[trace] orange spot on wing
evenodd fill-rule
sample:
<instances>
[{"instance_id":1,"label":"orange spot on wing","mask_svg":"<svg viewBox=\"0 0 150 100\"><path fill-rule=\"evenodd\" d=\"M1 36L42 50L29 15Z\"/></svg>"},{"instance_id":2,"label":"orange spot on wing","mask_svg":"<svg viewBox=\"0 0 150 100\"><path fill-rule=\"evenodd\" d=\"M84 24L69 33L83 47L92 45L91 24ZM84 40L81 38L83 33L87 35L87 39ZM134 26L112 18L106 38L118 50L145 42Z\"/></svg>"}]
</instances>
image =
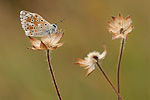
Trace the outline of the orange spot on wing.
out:
<instances>
[{"instance_id":1,"label":"orange spot on wing","mask_svg":"<svg viewBox=\"0 0 150 100\"><path fill-rule=\"evenodd\" d=\"M31 27L30 25L30 29L33 29L32 25Z\"/></svg>"},{"instance_id":2,"label":"orange spot on wing","mask_svg":"<svg viewBox=\"0 0 150 100\"><path fill-rule=\"evenodd\" d=\"M32 33L30 31L28 34L32 35ZM34 38L29 37L32 39Z\"/></svg>"},{"instance_id":3,"label":"orange spot on wing","mask_svg":"<svg viewBox=\"0 0 150 100\"><path fill-rule=\"evenodd\" d=\"M37 15L34 16L37 17Z\"/></svg>"},{"instance_id":4,"label":"orange spot on wing","mask_svg":"<svg viewBox=\"0 0 150 100\"><path fill-rule=\"evenodd\" d=\"M33 16L34 15L31 15L31 19Z\"/></svg>"}]
</instances>

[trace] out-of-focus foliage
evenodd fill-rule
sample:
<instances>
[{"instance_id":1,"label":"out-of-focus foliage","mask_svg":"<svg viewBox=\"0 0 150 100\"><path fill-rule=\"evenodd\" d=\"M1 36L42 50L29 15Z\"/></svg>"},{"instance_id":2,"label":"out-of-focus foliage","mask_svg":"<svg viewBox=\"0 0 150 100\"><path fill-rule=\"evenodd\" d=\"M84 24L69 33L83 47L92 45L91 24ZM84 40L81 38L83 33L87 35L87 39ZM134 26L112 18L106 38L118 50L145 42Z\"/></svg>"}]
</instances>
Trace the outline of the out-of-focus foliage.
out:
<instances>
[{"instance_id":1,"label":"out-of-focus foliage","mask_svg":"<svg viewBox=\"0 0 150 100\"><path fill-rule=\"evenodd\" d=\"M20 22L20 18L19 14L22 9L40 14L44 18L51 23L58 21L64 18L67 19L63 22L58 24L59 29L65 30L65 34L62 40L66 43L60 48L52 52L51 56L51 60L57 81L63 100L116 100L117 96L116 95L98 69L95 70L89 77L85 77L86 70L84 70L79 66L72 64L75 62L75 58L82 58L86 56L86 54L92 51L103 51L103 43L105 42L108 50L108 54L101 64L103 68L116 87L116 72L118 57L120 47L120 39L114 40L112 42L112 36L106 29L108 26L107 21L111 20L111 16L118 16L119 13L125 17L130 14L133 21L132 25L136 28L129 34L126 42L121 65L121 95L126 100L150 100L150 62L149 63L150 55L150 33L149 29L150 25L150 11L149 0L79 0L0 0L0 73L0 100L58 100L47 65L45 53L44 51L32 51L25 48L31 45L22 28Z\"/></svg>"}]
</instances>

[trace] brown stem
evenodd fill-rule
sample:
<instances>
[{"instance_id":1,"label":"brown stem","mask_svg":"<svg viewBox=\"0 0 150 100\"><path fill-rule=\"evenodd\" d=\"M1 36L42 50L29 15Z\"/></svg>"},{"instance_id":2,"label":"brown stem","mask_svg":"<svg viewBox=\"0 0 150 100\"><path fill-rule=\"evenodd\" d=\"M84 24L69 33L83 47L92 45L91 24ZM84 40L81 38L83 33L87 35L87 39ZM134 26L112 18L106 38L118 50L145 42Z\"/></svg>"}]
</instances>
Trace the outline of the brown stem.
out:
<instances>
[{"instance_id":1,"label":"brown stem","mask_svg":"<svg viewBox=\"0 0 150 100\"><path fill-rule=\"evenodd\" d=\"M56 83L54 75L51 64L50 63L49 50L47 50L47 58L50 71L53 81L53 82L55 86L56 91L59 98L59 100L62 100L60 95L58 87Z\"/></svg>"},{"instance_id":2,"label":"brown stem","mask_svg":"<svg viewBox=\"0 0 150 100\"><path fill-rule=\"evenodd\" d=\"M120 52L119 56L120 54L119 58L117 72L117 83L118 93L120 93L120 67L122 55L123 52L124 42L126 40L122 39ZM118 100L121 100L119 98L118 96Z\"/></svg>"},{"instance_id":3,"label":"brown stem","mask_svg":"<svg viewBox=\"0 0 150 100\"><path fill-rule=\"evenodd\" d=\"M112 83L107 76L103 70L98 62L96 63L102 73L111 86L117 95L121 100L124 100L122 98L115 88Z\"/></svg>"}]
</instances>

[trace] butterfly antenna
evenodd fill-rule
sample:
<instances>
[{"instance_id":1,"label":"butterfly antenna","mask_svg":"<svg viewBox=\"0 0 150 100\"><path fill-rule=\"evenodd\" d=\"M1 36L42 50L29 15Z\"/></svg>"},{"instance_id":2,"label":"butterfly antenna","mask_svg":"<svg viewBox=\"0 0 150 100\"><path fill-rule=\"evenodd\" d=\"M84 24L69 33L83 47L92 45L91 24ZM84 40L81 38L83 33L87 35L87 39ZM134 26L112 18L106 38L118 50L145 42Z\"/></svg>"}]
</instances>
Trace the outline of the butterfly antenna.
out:
<instances>
[{"instance_id":1,"label":"butterfly antenna","mask_svg":"<svg viewBox=\"0 0 150 100\"><path fill-rule=\"evenodd\" d=\"M54 23L56 24L64 21L66 19L63 19L61 20Z\"/></svg>"}]
</instances>

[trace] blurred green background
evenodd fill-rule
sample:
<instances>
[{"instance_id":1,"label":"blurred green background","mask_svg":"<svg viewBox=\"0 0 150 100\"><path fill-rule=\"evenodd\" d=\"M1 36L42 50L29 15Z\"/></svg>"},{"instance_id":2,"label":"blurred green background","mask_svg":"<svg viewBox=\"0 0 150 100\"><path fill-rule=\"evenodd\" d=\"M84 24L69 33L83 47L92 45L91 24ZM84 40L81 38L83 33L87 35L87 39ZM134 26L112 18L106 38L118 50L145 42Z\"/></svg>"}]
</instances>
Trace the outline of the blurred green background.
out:
<instances>
[{"instance_id":1,"label":"blurred green background","mask_svg":"<svg viewBox=\"0 0 150 100\"><path fill-rule=\"evenodd\" d=\"M52 58L51 60L57 81L63 100L117 100L117 97L115 93L97 68L89 77L85 76L87 70L82 69L80 66L74 65L75 59L73 58L84 58L89 52L96 51L104 52L103 43L105 42L108 49L108 53L105 59L101 63L103 68L116 87L116 72L118 57L120 46L120 39L114 40L112 42L112 36L106 29L108 26L107 21L111 20L111 16L118 16L119 13L125 17L130 14L133 21L134 30L128 35L128 39L126 42L121 65L121 94L124 100L150 100L150 61L150 49L149 45L150 41L150 20L150 0L0 0L0 47L0 100L58 100L50 74L48 69L48 65L46 61L45 51L33 51L26 49L27 45L29 48L31 45L21 26L19 14L21 10L25 10L38 13L45 19L51 23L58 21L64 18L67 19L58 25L59 29L65 30L65 35L61 41L65 42L64 46L52 52Z\"/></svg>"}]
</instances>

